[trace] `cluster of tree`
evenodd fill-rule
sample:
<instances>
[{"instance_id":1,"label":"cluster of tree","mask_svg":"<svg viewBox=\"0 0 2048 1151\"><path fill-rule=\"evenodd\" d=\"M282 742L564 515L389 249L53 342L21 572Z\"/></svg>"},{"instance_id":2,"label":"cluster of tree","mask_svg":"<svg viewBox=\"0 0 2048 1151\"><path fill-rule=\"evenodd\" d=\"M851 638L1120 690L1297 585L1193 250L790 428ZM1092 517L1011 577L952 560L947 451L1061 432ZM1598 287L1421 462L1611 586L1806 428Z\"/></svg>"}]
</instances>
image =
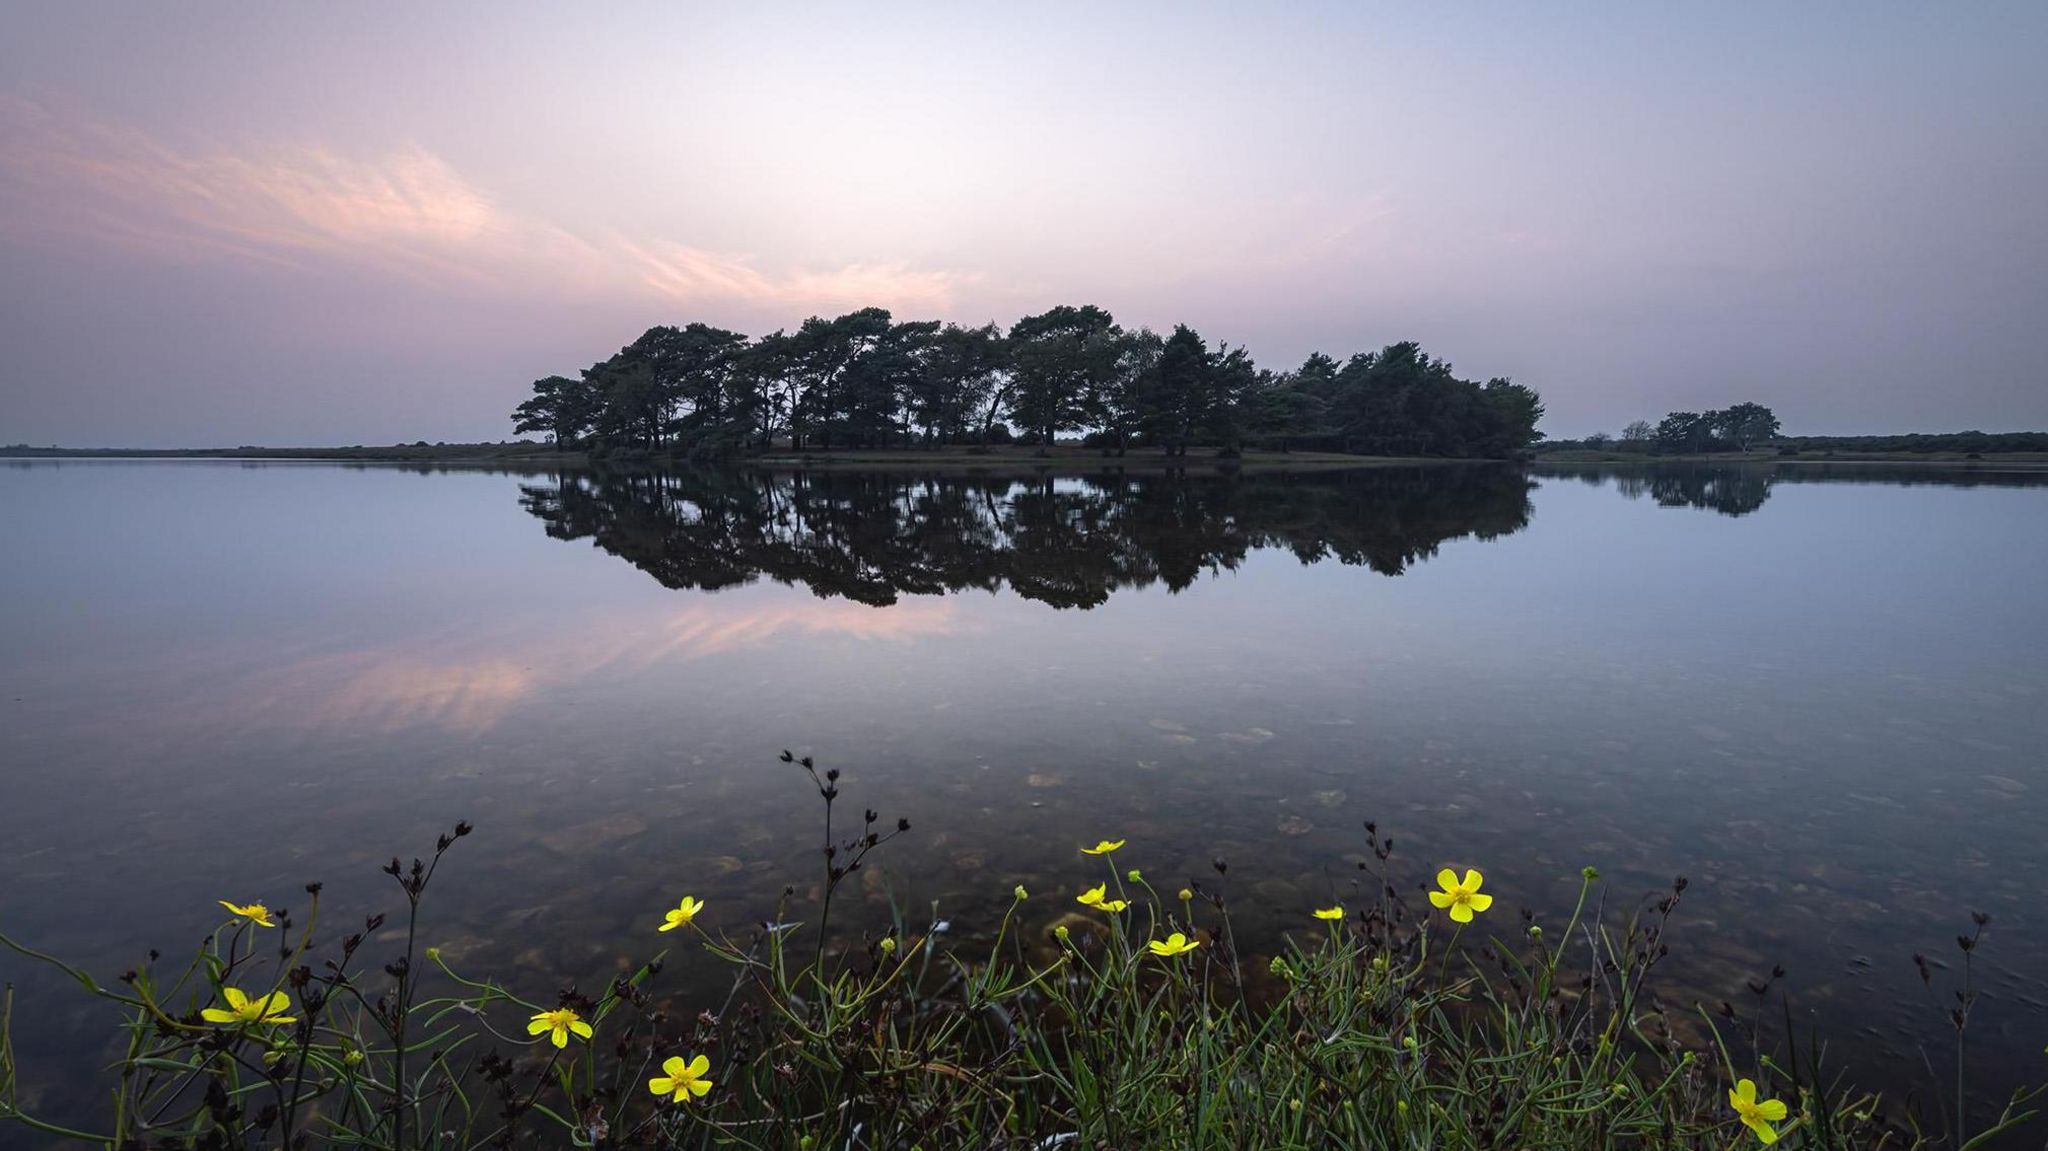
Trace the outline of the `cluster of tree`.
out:
<instances>
[{"instance_id":1,"label":"cluster of tree","mask_svg":"<svg viewBox=\"0 0 2048 1151\"><path fill-rule=\"evenodd\" d=\"M1393 576L1432 554L1446 540L1466 536L1488 539L1518 531L1529 523L1531 481L1517 468L1372 468L1344 473L1255 475L1111 474L1075 479L734 470L664 474L605 470L564 474L548 484L522 485L522 505L561 540L588 539L673 588L720 589L766 578L869 604L892 604L900 595L1011 587L1019 596L1060 607L1094 607L1118 589L1162 584L1177 592L1208 572L1236 568L1254 549L1287 548L1305 564L1329 557Z\"/></svg>"},{"instance_id":2,"label":"cluster of tree","mask_svg":"<svg viewBox=\"0 0 2048 1151\"><path fill-rule=\"evenodd\" d=\"M1144 444L1178 455L1197 444L1232 452L1249 444L1403 455L1502 458L1514 455L1534 441L1543 406L1536 391L1503 378L1474 383L1409 342L1339 360L1317 353L1291 373L1259 369L1242 348L1215 346L1184 325L1163 336L1148 329L1126 330L1101 308L1062 306L1020 319L1007 330L895 319L885 309L869 308L756 338L699 323L652 328L617 354L572 377L543 377L511 415L518 433L550 435L557 444L695 455L787 444L794 448L868 447L1007 442L1013 435L1043 445L1072 432L1113 451Z\"/></svg>"},{"instance_id":3,"label":"cluster of tree","mask_svg":"<svg viewBox=\"0 0 2048 1151\"><path fill-rule=\"evenodd\" d=\"M1628 424L1617 438L1598 432L1579 440L1554 440L1544 443L1544 451L1584 449L1629 451L1647 454L1703 454L1751 451L1777 440L1781 424L1772 409L1749 401L1723 409L1700 412L1681 411L1669 413L1655 425L1641 419Z\"/></svg>"}]
</instances>

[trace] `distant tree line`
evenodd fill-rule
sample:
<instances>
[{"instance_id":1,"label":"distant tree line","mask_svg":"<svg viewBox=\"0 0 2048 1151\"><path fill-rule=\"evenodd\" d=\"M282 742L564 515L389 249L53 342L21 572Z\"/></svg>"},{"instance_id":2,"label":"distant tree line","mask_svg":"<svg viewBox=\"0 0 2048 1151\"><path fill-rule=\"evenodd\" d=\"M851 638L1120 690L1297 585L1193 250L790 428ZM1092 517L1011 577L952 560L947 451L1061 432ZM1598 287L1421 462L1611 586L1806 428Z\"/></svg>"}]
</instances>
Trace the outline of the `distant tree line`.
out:
<instances>
[{"instance_id":1,"label":"distant tree line","mask_svg":"<svg viewBox=\"0 0 2048 1151\"><path fill-rule=\"evenodd\" d=\"M1642 419L1628 424L1617 438L1600 432L1575 440L1545 440L1537 450L1544 453L1574 450L1601 450L1660 455L1697 455L1770 449L1784 455L1818 452L1865 453L1949 453L1961 455L2021 452L2048 452L2048 432L1985 433L1977 430L1954 433L1854 436L1784 436L1774 411L1760 404L1742 403L1719 411L1670 413L1654 425Z\"/></svg>"},{"instance_id":2,"label":"distant tree line","mask_svg":"<svg viewBox=\"0 0 2048 1151\"><path fill-rule=\"evenodd\" d=\"M868 308L756 338L700 323L651 328L623 350L577 375L540 378L512 415L516 431L608 453L726 454L785 445L799 449L1049 443L1068 433L1113 453L1144 445L1177 456L1198 445L1232 454L1247 446L1395 455L1500 458L1516 455L1534 441L1543 406L1536 391L1503 378L1470 382L1410 341L1340 360L1318 353L1293 372L1260 369L1242 348L1214 345L1184 325L1163 336L1148 329L1125 330L1098 306L1059 306L1001 328L895 320L886 309Z\"/></svg>"},{"instance_id":3,"label":"distant tree line","mask_svg":"<svg viewBox=\"0 0 2048 1151\"><path fill-rule=\"evenodd\" d=\"M1876 436L1822 436L1780 437L1777 443L1780 448L1801 451L1959 453L2048 452L2048 432L2022 432L1988 433L1975 430L1953 433Z\"/></svg>"},{"instance_id":4,"label":"distant tree line","mask_svg":"<svg viewBox=\"0 0 2048 1151\"><path fill-rule=\"evenodd\" d=\"M1702 412L1680 411L1670 413L1654 425L1645 420L1633 421L1624 428L1618 438L1597 432L1580 440L1552 440L1542 445L1545 451L1581 449L1610 450L1662 455L1681 454L1688 455L1752 451L1772 443L1779 435L1780 423L1772 409L1749 401L1723 409Z\"/></svg>"}]
</instances>

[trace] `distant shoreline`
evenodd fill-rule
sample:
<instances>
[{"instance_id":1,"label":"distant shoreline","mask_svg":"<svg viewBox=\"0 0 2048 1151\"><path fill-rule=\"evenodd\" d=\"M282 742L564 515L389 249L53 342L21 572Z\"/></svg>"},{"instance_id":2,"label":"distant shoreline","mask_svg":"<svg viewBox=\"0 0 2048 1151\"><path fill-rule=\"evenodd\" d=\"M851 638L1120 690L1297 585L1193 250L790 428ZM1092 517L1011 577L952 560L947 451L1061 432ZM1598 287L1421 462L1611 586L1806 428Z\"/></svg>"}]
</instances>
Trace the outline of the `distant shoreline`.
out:
<instances>
[{"instance_id":1,"label":"distant shoreline","mask_svg":"<svg viewBox=\"0 0 2048 1151\"><path fill-rule=\"evenodd\" d=\"M1903 451L1809 450L1787 455L1772 451L1676 454L1661 455L1639 452L1577 449L1535 453L1530 462L1536 464L1649 465L1679 463L1810 465L1886 463L1955 466L1995 466L2007 468L2048 469L2048 452L2002 452L1968 453L1956 451L1907 452Z\"/></svg>"},{"instance_id":2,"label":"distant shoreline","mask_svg":"<svg viewBox=\"0 0 2048 1151\"><path fill-rule=\"evenodd\" d=\"M1539 451L1523 461L1354 455L1334 452L1249 450L1234 458L1197 448L1182 456L1168 456L1158 449L1131 449L1123 454L1077 445L1057 445L1045 453L1028 446L804 450L779 449L737 456L700 458L633 453L596 459L583 450L559 450L549 443L441 443L405 445L279 448L267 447L142 449L0 446L0 460L209 460L390 463L578 468L651 468L681 466L731 466L782 469L916 469L1033 471L1058 470L1333 470L1342 468L1505 463L1644 466L1683 463L1775 465L1886 464L2048 470L2048 452L1803 451L1789 456L1772 451L1664 455L1606 450Z\"/></svg>"},{"instance_id":3,"label":"distant shoreline","mask_svg":"<svg viewBox=\"0 0 2048 1151\"><path fill-rule=\"evenodd\" d=\"M0 447L0 460L69 459L81 460L154 459L511 465L575 468L601 467L728 466L771 468L893 469L934 467L963 470L1114 469L1156 471L1183 469L1322 470L1359 467L1502 463L1509 461L1355 455L1327 452L1248 451L1234 458L1199 449L1172 458L1159 449L1131 449L1122 455L1076 445L1058 445L1043 453L1029 446L806 450L774 450L720 459L633 453L596 459L581 450L561 451L550 445L484 443L321 448L144 449Z\"/></svg>"}]
</instances>

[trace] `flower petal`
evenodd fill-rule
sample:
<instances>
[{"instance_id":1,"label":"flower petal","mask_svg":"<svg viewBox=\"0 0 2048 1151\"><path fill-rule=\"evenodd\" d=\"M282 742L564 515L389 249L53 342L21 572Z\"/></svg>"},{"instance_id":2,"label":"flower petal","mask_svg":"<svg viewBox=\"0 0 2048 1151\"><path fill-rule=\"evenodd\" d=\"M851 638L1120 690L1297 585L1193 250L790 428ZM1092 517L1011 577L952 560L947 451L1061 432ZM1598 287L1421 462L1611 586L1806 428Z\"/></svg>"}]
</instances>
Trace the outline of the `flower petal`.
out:
<instances>
[{"instance_id":1,"label":"flower petal","mask_svg":"<svg viewBox=\"0 0 2048 1151\"><path fill-rule=\"evenodd\" d=\"M692 1095L701 1097L710 1090L712 1085L708 1080L699 1078L689 1081L685 1086Z\"/></svg>"},{"instance_id":2,"label":"flower petal","mask_svg":"<svg viewBox=\"0 0 2048 1151\"><path fill-rule=\"evenodd\" d=\"M1731 1094L1731 1101L1738 1100L1743 1104L1754 1103L1757 1095L1757 1089L1755 1084L1751 1079L1744 1078L1739 1080L1734 1090Z\"/></svg>"},{"instance_id":3,"label":"flower petal","mask_svg":"<svg viewBox=\"0 0 2048 1151\"><path fill-rule=\"evenodd\" d=\"M1463 924L1471 922L1473 918L1473 912L1470 906L1464 903L1454 903L1449 909L1449 917L1455 922Z\"/></svg>"},{"instance_id":4,"label":"flower petal","mask_svg":"<svg viewBox=\"0 0 2048 1151\"><path fill-rule=\"evenodd\" d=\"M1494 900L1493 896L1481 893L1472 894L1468 901L1473 911L1484 912L1490 908Z\"/></svg>"},{"instance_id":5,"label":"flower petal","mask_svg":"<svg viewBox=\"0 0 2048 1151\"><path fill-rule=\"evenodd\" d=\"M248 997L240 989L226 986L223 990L223 997L230 1007L239 1012L247 1007L250 1001Z\"/></svg>"},{"instance_id":6,"label":"flower petal","mask_svg":"<svg viewBox=\"0 0 2048 1151\"><path fill-rule=\"evenodd\" d=\"M570 1031L583 1038L592 1038L593 1030L590 1024L580 1020L570 1021L567 1026Z\"/></svg>"},{"instance_id":7,"label":"flower petal","mask_svg":"<svg viewBox=\"0 0 2048 1151\"><path fill-rule=\"evenodd\" d=\"M540 1035L550 1030L553 1025L543 1017L537 1017L529 1022L527 1030L529 1035Z\"/></svg>"},{"instance_id":8,"label":"flower petal","mask_svg":"<svg viewBox=\"0 0 2048 1151\"><path fill-rule=\"evenodd\" d=\"M205 1021L218 1024L228 1024L237 1022L239 1017L231 1011L215 1008L206 1008L201 1011L202 1017Z\"/></svg>"},{"instance_id":9,"label":"flower petal","mask_svg":"<svg viewBox=\"0 0 2048 1151\"><path fill-rule=\"evenodd\" d=\"M710 1068L710 1062L707 1055L699 1054L688 1064L688 1071L691 1076L701 1077L707 1074Z\"/></svg>"},{"instance_id":10,"label":"flower petal","mask_svg":"<svg viewBox=\"0 0 2048 1151\"><path fill-rule=\"evenodd\" d=\"M1453 904L1453 898L1448 893L1440 891L1432 891L1427 894L1430 902L1439 909L1448 908Z\"/></svg>"},{"instance_id":11,"label":"flower petal","mask_svg":"<svg viewBox=\"0 0 2048 1151\"><path fill-rule=\"evenodd\" d=\"M670 1077L679 1077L684 1074L687 1066L686 1061L680 1056L671 1056L664 1060L661 1066L663 1071Z\"/></svg>"},{"instance_id":12,"label":"flower petal","mask_svg":"<svg viewBox=\"0 0 2048 1151\"><path fill-rule=\"evenodd\" d=\"M1787 1105L1781 1100L1768 1100L1758 1104L1758 1112L1762 1119L1775 1122L1785 1120L1787 1113Z\"/></svg>"},{"instance_id":13,"label":"flower petal","mask_svg":"<svg viewBox=\"0 0 2048 1151\"><path fill-rule=\"evenodd\" d=\"M677 1088L675 1081L669 1078L651 1078L647 1084L649 1091L657 1096L673 1093Z\"/></svg>"},{"instance_id":14,"label":"flower petal","mask_svg":"<svg viewBox=\"0 0 2048 1151\"><path fill-rule=\"evenodd\" d=\"M1482 875L1477 870L1467 869L1464 874L1462 884L1467 890L1476 892L1480 887L1483 881Z\"/></svg>"},{"instance_id":15,"label":"flower petal","mask_svg":"<svg viewBox=\"0 0 2048 1151\"><path fill-rule=\"evenodd\" d=\"M567 1027L557 1026L552 1029L552 1042L558 1049L567 1047L568 1037Z\"/></svg>"},{"instance_id":16,"label":"flower petal","mask_svg":"<svg viewBox=\"0 0 2048 1151\"><path fill-rule=\"evenodd\" d=\"M1451 868L1443 868L1436 877L1439 886L1448 891L1457 887L1457 875Z\"/></svg>"}]
</instances>

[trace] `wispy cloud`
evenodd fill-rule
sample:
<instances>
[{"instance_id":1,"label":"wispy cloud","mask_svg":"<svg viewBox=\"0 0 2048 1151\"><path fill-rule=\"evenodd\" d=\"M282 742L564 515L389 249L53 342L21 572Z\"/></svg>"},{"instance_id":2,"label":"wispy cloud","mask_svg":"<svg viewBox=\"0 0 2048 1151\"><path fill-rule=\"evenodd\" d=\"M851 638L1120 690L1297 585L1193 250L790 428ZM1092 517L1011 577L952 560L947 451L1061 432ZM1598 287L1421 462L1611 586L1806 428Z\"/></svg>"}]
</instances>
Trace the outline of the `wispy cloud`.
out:
<instances>
[{"instance_id":1,"label":"wispy cloud","mask_svg":"<svg viewBox=\"0 0 2048 1151\"><path fill-rule=\"evenodd\" d=\"M0 95L0 234L17 244L118 246L170 259L243 260L307 268L344 266L468 292L515 292L539 283L551 292L650 297L680 303L790 309L828 309L871 304L925 311L948 305L960 276L888 262L850 264L834 268L768 268L746 254L708 250L669 239L582 234L543 218L509 208L426 149L411 144L377 157L346 156L320 146L280 146L259 150L181 150L130 127L55 113L39 104Z\"/></svg>"}]
</instances>

